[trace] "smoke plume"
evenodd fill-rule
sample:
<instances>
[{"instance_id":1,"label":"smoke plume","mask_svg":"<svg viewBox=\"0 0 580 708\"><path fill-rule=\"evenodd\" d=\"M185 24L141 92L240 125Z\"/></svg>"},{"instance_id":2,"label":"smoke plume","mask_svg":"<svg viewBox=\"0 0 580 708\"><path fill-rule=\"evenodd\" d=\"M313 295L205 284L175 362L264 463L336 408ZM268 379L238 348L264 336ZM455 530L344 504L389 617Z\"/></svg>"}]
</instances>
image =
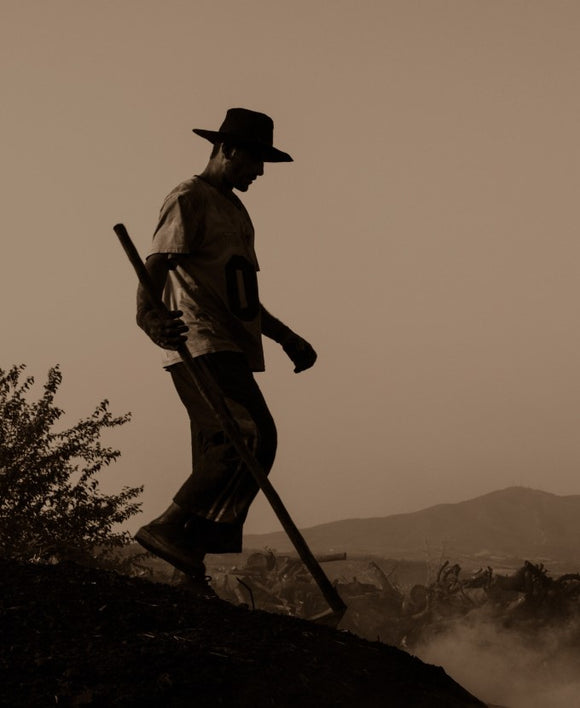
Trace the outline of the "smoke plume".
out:
<instances>
[{"instance_id":1,"label":"smoke plume","mask_svg":"<svg viewBox=\"0 0 580 708\"><path fill-rule=\"evenodd\" d=\"M459 623L452 630L428 639L415 649L414 653L425 662L441 666L460 684L483 701L509 708L567 708L580 707L580 621L576 619L563 625L549 625L529 631L522 627L500 627L488 620L479 618L474 621Z\"/></svg>"}]
</instances>

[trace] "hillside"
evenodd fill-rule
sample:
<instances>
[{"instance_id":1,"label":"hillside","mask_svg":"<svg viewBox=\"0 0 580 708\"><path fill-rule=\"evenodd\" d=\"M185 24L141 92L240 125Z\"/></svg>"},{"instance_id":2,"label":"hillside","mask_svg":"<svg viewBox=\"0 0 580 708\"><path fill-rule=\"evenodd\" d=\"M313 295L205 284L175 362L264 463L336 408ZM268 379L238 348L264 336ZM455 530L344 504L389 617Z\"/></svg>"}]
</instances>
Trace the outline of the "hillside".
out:
<instances>
[{"instance_id":1,"label":"hillside","mask_svg":"<svg viewBox=\"0 0 580 708\"><path fill-rule=\"evenodd\" d=\"M11 708L59 705L210 707L224 705L241 708L301 706L420 708L464 708L484 706L438 667L430 666L400 650L292 617L247 610L219 600L195 601L184 589L69 564L46 566L0 561L0 668L3 678L0 690L0 704Z\"/></svg>"},{"instance_id":2,"label":"hillside","mask_svg":"<svg viewBox=\"0 0 580 708\"><path fill-rule=\"evenodd\" d=\"M393 515L382 518L353 519L329 523L302 530L304 537L315 552L342 551L353 554L368 553L395 559L423 560L428 556L437 557L442 554L453 559L474 558L520 561L526 559L564 564L572 569L580 568L580 496L560 496L523 487L512 487L459 503L438 505L412 513ZM280 551L292 550L283 531L264 535L250 535L245 538L245 547L250 548L272 547Z\"/></svg>"}]
</instances>

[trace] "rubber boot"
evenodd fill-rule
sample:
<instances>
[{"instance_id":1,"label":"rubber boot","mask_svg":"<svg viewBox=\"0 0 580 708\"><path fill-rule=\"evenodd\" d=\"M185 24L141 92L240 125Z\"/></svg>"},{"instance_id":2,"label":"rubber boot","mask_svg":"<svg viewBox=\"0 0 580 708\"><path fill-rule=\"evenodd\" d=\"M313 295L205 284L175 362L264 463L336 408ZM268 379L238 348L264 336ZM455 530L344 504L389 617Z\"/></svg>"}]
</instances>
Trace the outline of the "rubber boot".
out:
<instances>
[{"instance_id":1,"label":"rubber boot","mask_svg":"<svg viewBox=\"0 0 580 708\"><path fill-rule=\"evenodd\" d=\"M165 512L151 522L140 529L135 536L135 540L139 542L148 551L161 558L183 572L193 576L205 577L205 566L203 562L205 552L188 542L185 526L186 521L190 518L189 514L176 504L172 503Z\"/></svg>"},{"instance_id":2,"label":"rubber boot","mask_svg":"<svg viewBox=\"0 0 580 708\"><path fill-rule=\"evenodd\" d=\"M186 523L190 517L190 514L184 510L173 501L170 505L161 515L150 522L151 525L164 524L172 524L185 526Z\"/></svg>"}]
</instances>

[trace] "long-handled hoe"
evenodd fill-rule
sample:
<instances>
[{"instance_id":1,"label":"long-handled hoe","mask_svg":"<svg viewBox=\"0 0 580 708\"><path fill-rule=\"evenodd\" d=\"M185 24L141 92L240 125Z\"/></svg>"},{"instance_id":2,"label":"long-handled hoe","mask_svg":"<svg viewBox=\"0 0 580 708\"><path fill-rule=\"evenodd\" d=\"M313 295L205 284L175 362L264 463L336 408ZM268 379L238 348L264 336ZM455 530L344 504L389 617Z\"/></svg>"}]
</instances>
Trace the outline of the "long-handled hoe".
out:
<instances>
[{"instance_id":1,"label":"long-handled hoe","mask_svg":"<svg viewBox=\"0 0 580 708\"><path fill-rule=\"evenodd\" d=\"M330 609L309 619L336 627L346 611L347 607L313 555L302 535L292 520L282 501L259 463L248 448L236 422L226 404L221 391L208 369L200 359L192 357L186 345L181 345L178 351L188 372L218 419L225 433L233 445L237 453L252 475L269 502L300 557L315 580L328 604ZM168 311L163 302L157 297L149 274L124 225L117 223L113 228L137 274L139 280L152 305L157 309Z\"/></svg>"}]
</instances>

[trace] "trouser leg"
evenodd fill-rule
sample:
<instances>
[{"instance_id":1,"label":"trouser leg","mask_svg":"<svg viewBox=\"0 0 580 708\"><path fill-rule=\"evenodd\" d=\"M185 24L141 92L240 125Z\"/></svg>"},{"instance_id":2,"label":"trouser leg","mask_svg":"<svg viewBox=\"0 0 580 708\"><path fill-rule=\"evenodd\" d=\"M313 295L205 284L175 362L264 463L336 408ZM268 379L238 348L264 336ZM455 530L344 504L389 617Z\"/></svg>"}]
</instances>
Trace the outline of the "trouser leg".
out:
<instances>
[{"instance_id":1,"label":"trouser leg","mask_svg":"<svg viewBox=\"0 0 580 708\"><path fill-rule=\"evenodd\" d=\"M259 489L252 475L242 463L214 414L209 408L182 363L168 367L177 391L188 412L191 426L193 467L192 473L174 497L174 503L191 515L188 527L197 544L214 553L241 551L242 528L250 506ZM274 422L262 395L243 355L232 352L222 352L203 356L213 376L219 386L248 446L266 473L270 471L275 458L277 438Z\"/></svg>"}]
</instances>

